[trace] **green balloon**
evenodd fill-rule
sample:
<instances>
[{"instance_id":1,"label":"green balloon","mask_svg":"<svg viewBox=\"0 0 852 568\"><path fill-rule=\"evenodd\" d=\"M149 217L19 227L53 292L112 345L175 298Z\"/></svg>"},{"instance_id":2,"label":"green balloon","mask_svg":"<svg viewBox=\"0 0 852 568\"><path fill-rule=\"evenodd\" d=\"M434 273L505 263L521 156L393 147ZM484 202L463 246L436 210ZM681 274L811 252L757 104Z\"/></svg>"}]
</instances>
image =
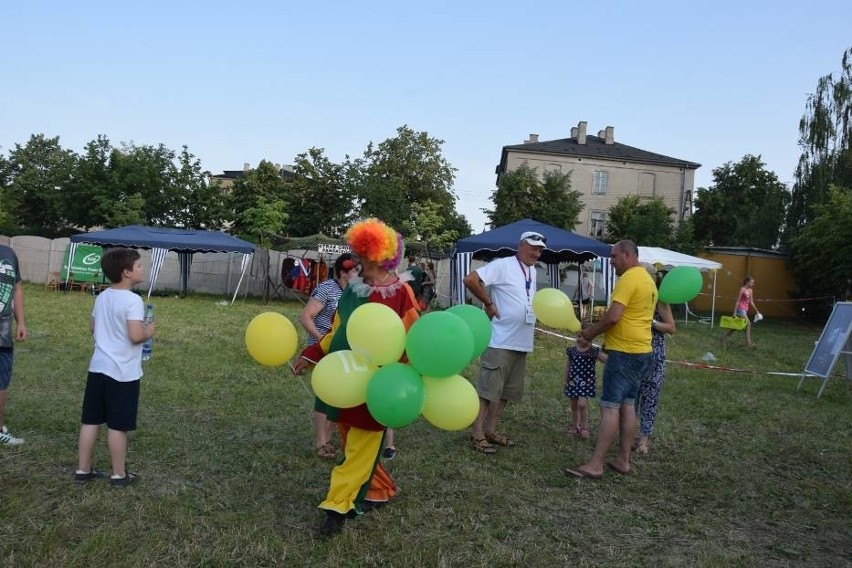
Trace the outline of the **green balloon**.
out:
<instances>
[{"instance_id":1,"label":"green balloon","mask_svg":"<svg viewBox=\"0 0 852 568\"><path fill-rule=\"evenodd\" d=\"M471 359L474 359L484 352L489 344L492 332L490 319L484 311L475 306L467 304L460 304L451 307L446 311L456 315L462 319L468 326L473 336L474 342L473 351Z\"/></svg>"},{"instance_id":2,"label":"green balloon","mask_svg":"<svg viewBox=\"0 0 852 568\"><path fill-rule=\"evenodd\" d=\"M416 321L409 330L406 339L406 353L411 366L423 375L433 377L448 377L459 373L469 364L473 357L474 343L473 333L463 319L455 314L445 311L428 313Z\"/></svg>"},{"instance_id":3,"label":"green balloon","mask_svg":"<svg viewBox=\"0 0 852 568\"><path fill-rule=\"evenodd\" d=\"M673 269L664 277L660 286L658 298L662 302L670 304L686 303L695 298L700 292L703 286L703 279L697 268L682 266Z\"/></svg>"},{"instance_id":4,"label":"green balloon","mask_svg":"<svg viewBox=\"0 0 852 568\"><path fill-rule=\"evenodd\" d=\"M366 399L367 408L374 419L381 424L390 428L399 428L409 425L417 419L423 410L425 402L425 392L423 382L419 374L408 365L400 363L392 363L382 367L374 373L367 386Z\"/></svg>"}]
</instances>

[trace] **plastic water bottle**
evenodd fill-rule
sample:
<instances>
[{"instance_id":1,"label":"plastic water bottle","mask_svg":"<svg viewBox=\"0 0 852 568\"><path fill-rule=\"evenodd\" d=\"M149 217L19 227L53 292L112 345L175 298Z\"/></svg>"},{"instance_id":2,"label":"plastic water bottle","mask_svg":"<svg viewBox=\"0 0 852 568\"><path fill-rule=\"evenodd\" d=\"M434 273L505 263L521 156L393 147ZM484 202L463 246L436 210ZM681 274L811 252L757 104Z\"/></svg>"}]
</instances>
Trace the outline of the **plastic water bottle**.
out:
<instances>
[{"instance_id":1,"label":"plastic water bottle","mask_svg":"<svg viewBox=\"0 0 852 568\"><path fill-rule=\"evenodd\" d=\"M153 338L149 338L143 343L142 352L142 361L147 361L150 359L152 351ZM143 322L147 324L154 322L153 306L152 304L147 304L145 310L144 318Z\"/></svg>"}]
</instances>

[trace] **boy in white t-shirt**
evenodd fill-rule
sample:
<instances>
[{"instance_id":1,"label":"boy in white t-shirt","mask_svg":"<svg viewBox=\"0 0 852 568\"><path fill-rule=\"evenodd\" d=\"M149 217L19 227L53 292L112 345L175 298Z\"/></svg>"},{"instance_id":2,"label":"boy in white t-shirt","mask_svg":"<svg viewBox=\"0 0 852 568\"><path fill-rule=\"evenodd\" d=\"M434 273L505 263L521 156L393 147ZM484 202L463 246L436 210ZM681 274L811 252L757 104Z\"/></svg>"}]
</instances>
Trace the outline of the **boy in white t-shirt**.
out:
<instances>
[{"instance_id":1,"label":"boy in white t-shirt","mask_svg":"<svg viewBox=\"0 0 852 568\"><path fill-rule=\"evenodd\" d=\"M101 259L102 272L113 284L98 295L92 312L91 329L95 344L94 352L90 363L83 402L78 454L78 466L74 479L81 484L91 479L105 477L105 474L92 468L92 455L100 425L106 422L108 430L108 445L112 466L111 485L119 487L128 485L138 480L138 476L126 471L127 433L136 429L140 383L142 372L141 360L142 344L155 334L155 324L144 324L144 304L141 297L130 289L144 280L140 257L136 249L114 248L105 252Z\"/></svg>"}]
</instances>

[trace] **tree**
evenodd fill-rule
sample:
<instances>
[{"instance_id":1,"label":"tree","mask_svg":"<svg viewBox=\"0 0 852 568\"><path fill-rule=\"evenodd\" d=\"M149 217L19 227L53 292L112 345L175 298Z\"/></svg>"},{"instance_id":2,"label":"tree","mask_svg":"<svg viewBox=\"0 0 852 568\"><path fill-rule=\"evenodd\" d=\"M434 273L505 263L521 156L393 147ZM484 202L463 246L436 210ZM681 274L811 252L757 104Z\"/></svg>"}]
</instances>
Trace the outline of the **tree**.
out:
<instances>
[{"instance_id":1,"label":"tree","mask_svg":"<svg viewBox=\"0 0 852 568\"><path fill-rule=\"evenodd\" d=\"M852 115L852 47L843 53L840 74L836 77L832 74L825 75L818 80L816 92L808 96L805 112L799 123L799 145L802 151L796 171L791 201L787 216L787 225L785 233L785 243L791 242L800 230L816 217L821 205L829 200L829 188L833 185L842 188L852 188L852 151L849 144L852 139L852 125L849 120Z\"/></svg>"},{"instance_id":2,"label":"tree","mask_svg":"<svg viewBox=\"0 0 852 568\"><path fill-rule=\"evenodd\" d=\"M644 200L637 195L629 195L619 198L616 204L609 209L607 216L607 239L612 242L627 239L631 240L642 246L651 246L666 247L670 246L674 229L673 215L676 211L666 206L663 198L654 198L650 200Z\"/></svg>"},{"instance_id":3,"label":"tree","mask_svg":"<svg viewBox=\"0 0 852 568\"><path fill-rule=\"evenodd\" d=\"M571 189L571 174L552 171L548 171L540 178L537 169L524 164L518 168L503 175L499 180L497 189L491 195L493 209L481 209L488 216L490 227L495 228L526 218L530 218L568 230L573 230L578 222L579 216L584 207L580 193Z\"/></svg>"},{"instance_id":4,"label":"tree","mask_svg":"<svg viewBox=\"0 0 852 568\"><path fill-rule=\"evenodd\" d=\"M142 209L141 216L148 224L156 226L173 226L175 221L173 213L181 207L181 202L175 194L173 181L176 177L175 152L161 144L155 146L147 145L139 146L131 144L123 144L119 152L113 153L111 165L113 172L114 189L117 201L128 207L140 203L134 196L141 198Z\"/></svg>"},{"instance_id":5,"label":"tree","mask_svg":"<svg viewBox=\"0 0 852 568\"><path fill-rule=\"evenodd\" d=\"M790 194L774 172L766 170L760 156L745 155L737 164L729 162L713 170L714 184L708 188L697 188L696 209L693 220L696 239L719 246L746 246L770 249L778 246Z\"/></svg>"},{"instance_id":6,"label":"tree","mask_svg":"<svg viewBox=\"0 0 852 568\"><path fill-rule=\"evenodd\" d=\"M288 218L285 208L285 203L279 199L269 199L261 195L254 205L248 209L242 211L238 219L242 228L241 236L259 244L268 247L271 238L281 233Z\"/></svg>"},{"instance_id":7,"label":"tree","mask_svg":"<svg viewBox=\"0 0 852 568\"><path fill-rule=\"evenodd\" d=\"M692 217L686 217L680 222L675 230L670 248L681 253L695 256L704 245L696 240L694 236L694 226Z\"/></svg>"},{"instance_id":8,"label":"tree","mask_svg":"<svg viewBox=\"0 0 852 568\"><path fill-rule=\"evenodd\" d=\"M25 146L16 144L4 166L5 175L4 200L3 208L7 210L16 225L30 234L48 237L60 236L70 232L65 211L65 193L73 178L77 157L72 151L63 149L60 144L59 137L47 138L42 134L32 135Z\"/></svg>"},{"instance_id":9,"label":"tree","mask_svg":"<svg viewBox=\"0 0 852 568\"><path fill-rule=\"evenodd\" d=\"M809 224L801 229L791 244L792 257L800 285L810 295L816 296L827 295L834 296L840 299L849 299L852 288L852 211L852 192L847 188L832 186L829 190L827 203L814 207L814 218Z\"/></svg>"},{"instance_id":10,"label":"tree","mask_svg":"<svg viewBox=\"0 0 852 568\"><path fill-rule=\"evenodd\" d=\"M435 203L446 213L455 210L456 197L452 189L456 171L443 156L441 148L445 141L430 137L427 132L416 132L407 126L397 128L397 136L386 140L374 147L371 141L362 159L352 162L352 178L360 217L377 217L406 235L415 219L411 208L414 203Z\"/></svg>"},{"instance_id":11,"label":"tree","mask_svg":"<svg viewBox=\"0 0 852 568\"><path fill-rule=\"evenodd\" d=\"M412 203L412 212L414 220L407 229L409 234L414 236L426 246L427 254L431 255L431 251L442 251L447 249L463 235L456 229L449 227L440 205L426 202L428 203ZM463 236L468 236L468 233Z\"/></svg>"},{"instance_id":12,"label":"tree","mask_svg":"<svg viewBox=\"0 0 852 568\"><path fill-rule=\"evenodd\" d=\"M230 216L234 221L231 232L257 242L265 235L277 235L283 233L288 216L286 212L286 202L287 192L278 167L266 160L262 160L256 169L251 170L243 177L235 181L229 201Z\"/></svg>"},{"instance_id":13,"label":"tree","mask_svg":"<svg viewBox=\"0 0 852 568\"><path fill-rule=\"evenodd\" d=\"M220 187L208 182L210 172L202 169L200 161L188 151L188 147L184 145L178 159L178 166L175 171L172 183L173 201L171 217L174 226L195 229L204 229L215 230L222 227L226 219L226 198Z\"/></svg>"},{"instance_id":14,"label":"tree","mask_svg":"<svg viewBox=\"0 0 852 568\"><path fill-rule=\"evenodd\" d=\"M118 204L124 207L122 196L116 190L114 173L112 169L114 149L106 135L99 135L95 140L91 141L85 146L83 155L78 159L73 178L68 187L65 206L69 223L83 230L98 226L107 227L114 226L109 221L114 207Z\"/></svg>"},{"instance_id":15,"label":"tree","mask_svg":"<svg viewBox=\"0 0 852 568\"><path fill-rule=\"evenodd\" d=\"M336 164L323 155L325 149L312 148L296 156L294 164L294 178L286 183L288 209L299 213L290 217L287 224L287 232L294 236L307 236L321 233L335 237L342 235L350 223L354 212L352 192L346 176L348 168L347 164Z\"/></svg>"}]
</instances>

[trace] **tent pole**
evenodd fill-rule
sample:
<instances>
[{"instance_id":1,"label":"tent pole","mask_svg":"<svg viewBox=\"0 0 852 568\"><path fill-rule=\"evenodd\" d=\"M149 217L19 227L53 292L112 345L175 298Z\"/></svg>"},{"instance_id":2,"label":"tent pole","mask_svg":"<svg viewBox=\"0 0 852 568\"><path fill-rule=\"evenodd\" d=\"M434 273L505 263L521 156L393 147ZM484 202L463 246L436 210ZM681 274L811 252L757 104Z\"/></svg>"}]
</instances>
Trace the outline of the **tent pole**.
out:
<instances>
[{"instance_id":1,"label":"tent pole","mask_svg":"<svg viewBox=\"0 0 852 568\"><path fill-rule=\"evenodd\" d=\"M241 274L236 287L232 300L231 304L233 304L238 294L239 289L244 276L247 269L250 263L245 260L248 255L244 255L242 260L241 258L242 269Z\"/></svg>"},{"instance_id":2,"label":"tent pole","mask_svg":"<svg viewBox=\"0 0 852 568\"><path fill-rule=\"evenodd\" d=\"M716 282L717 270L713 270L713 296L711 302L711 320L710 324L712 329L714 327L715 313L715 306Z\"/></svg>"}]
</instances>

